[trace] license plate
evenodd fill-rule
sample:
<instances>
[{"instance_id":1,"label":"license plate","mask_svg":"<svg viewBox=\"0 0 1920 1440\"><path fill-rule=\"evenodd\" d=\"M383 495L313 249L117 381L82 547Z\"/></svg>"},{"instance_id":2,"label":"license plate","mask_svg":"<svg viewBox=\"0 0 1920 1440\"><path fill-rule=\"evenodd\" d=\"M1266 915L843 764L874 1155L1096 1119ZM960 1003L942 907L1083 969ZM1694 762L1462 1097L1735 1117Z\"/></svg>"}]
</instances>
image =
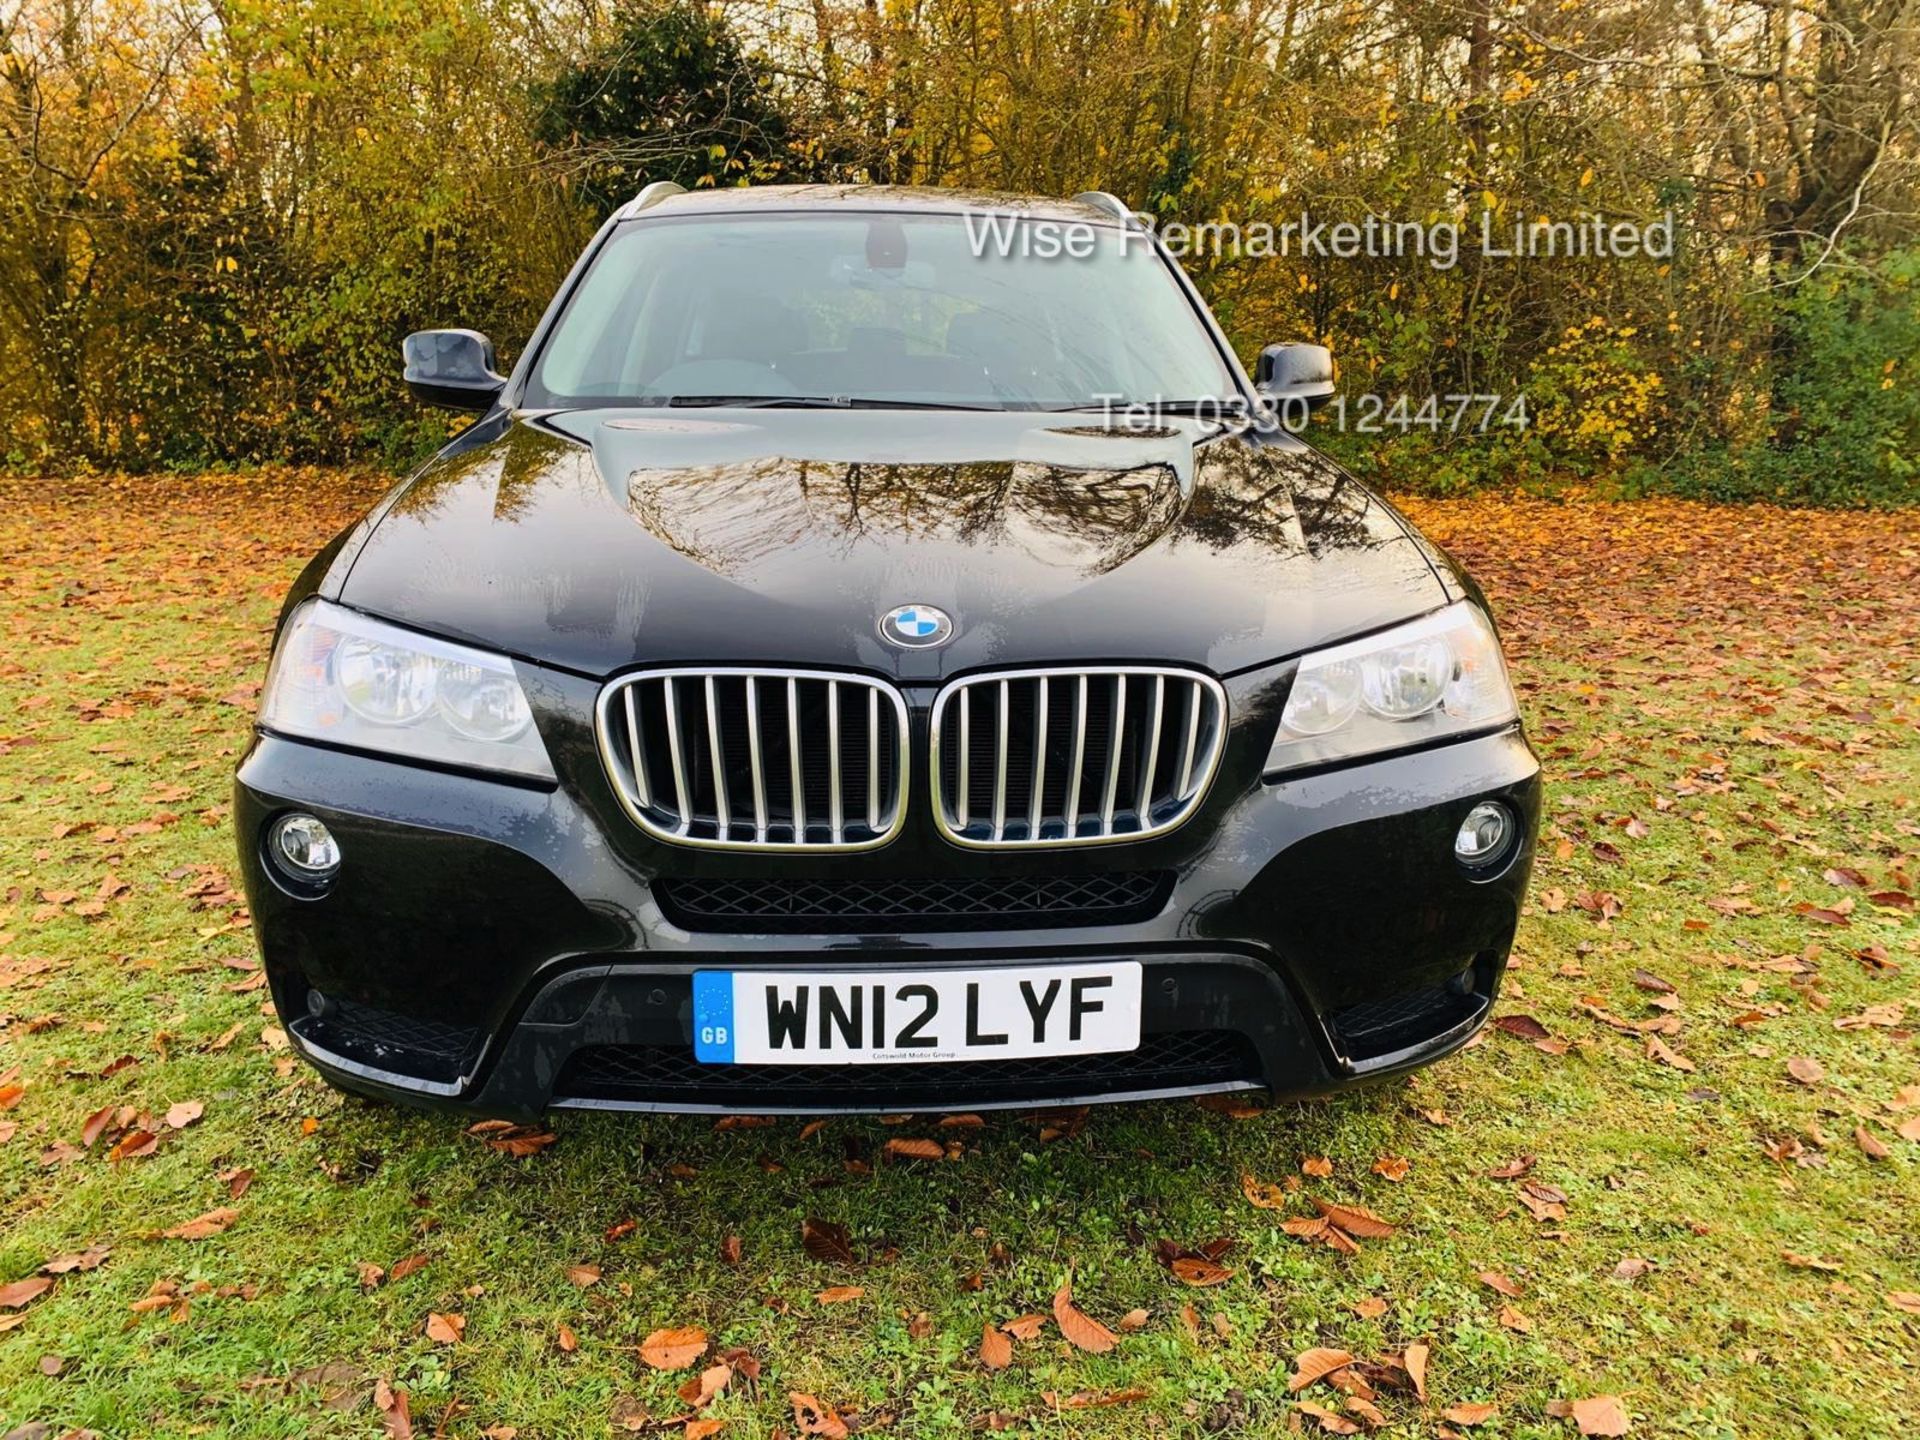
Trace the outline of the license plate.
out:
<instances>
[{"instance_id":1,"label":"license plate","mask_svg":"<svg viewBox=\"0 0 1920 1440\"><path fill-rule=\"evenodd\" d=\"M1028 1057L1127 1051L1139 1046L1142 967L1136 961L959 969L830 972L765 970L696 972L693 978L695 1056L706 1063L875 1064Z\"/></svg>"}]
</instances>

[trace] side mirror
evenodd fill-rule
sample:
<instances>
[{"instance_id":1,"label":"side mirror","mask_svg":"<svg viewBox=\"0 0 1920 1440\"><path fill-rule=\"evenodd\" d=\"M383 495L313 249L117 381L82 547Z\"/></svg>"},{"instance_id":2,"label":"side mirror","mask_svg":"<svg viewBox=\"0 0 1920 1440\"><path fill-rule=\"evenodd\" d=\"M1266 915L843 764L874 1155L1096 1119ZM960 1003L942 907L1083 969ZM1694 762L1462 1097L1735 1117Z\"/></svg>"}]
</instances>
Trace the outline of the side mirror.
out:
<instances>
[{"instance_id":1,"label":"side mirror","mask_svg":"<svg viewBox=\"0 0 1920 1440\"><path fill-rule=\"evenodd\" d=\"M489 409L505 387L506 377L496 372L496 357L493 345L484 335L463 328L413 332L403 341L404 380L416 398L429 405L458 410L483 411Z\"/></svg>"},{"instance_id":2,"label":"side mirror","mask_svg":"<svg viewBox=\"0 0 1920 1440\"><path fill-rule=\"evenodd\" d=\"M1284 343L1265 346L1257 360L1254 375L1256 389L1263 398L1280 405L1303 404L1308 411L1317 408L1333 396L1336 390L1332 354L1326 346L1308 343Z\"/></svg>"}]
</instances>

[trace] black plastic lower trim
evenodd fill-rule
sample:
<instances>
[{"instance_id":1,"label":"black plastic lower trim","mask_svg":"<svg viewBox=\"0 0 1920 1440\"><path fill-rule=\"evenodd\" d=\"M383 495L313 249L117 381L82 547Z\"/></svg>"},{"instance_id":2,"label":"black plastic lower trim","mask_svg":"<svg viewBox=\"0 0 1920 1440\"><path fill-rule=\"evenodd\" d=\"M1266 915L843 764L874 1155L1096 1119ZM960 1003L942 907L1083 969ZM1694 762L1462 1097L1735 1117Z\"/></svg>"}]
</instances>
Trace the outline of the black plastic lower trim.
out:
<instances>
[{"instance_id":1,"label":"black plastic lower trim","mask_svg":"<svg viewBox=\"0 0 1920 1440\"><path fill-rule=\"evenodd\" d=\"M556 1083L553 1102L596 1101L666 1104L679 1099L719 1105L764 1103L769 1096L804 1090L830 1097L829 1104L866 1104L908 1109L1051 1101L1098 1091L1188 1090L1238 1083L1262 1084L1261 1057L1246 1037L1232 1030L1149 1033L1135 1051L1021 1059L852 1066L760 1064L714 1065L699 1063L688 1046L593 1046L575 1053Z\"/></svg>"}]
</instances>

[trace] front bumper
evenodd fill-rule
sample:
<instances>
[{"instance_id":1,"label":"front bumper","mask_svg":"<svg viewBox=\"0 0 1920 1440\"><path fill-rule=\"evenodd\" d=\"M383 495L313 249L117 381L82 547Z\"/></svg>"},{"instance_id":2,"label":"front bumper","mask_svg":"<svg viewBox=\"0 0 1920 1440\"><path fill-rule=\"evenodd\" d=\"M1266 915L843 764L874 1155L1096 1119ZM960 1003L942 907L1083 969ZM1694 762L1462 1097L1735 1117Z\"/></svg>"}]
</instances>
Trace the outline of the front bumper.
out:
<instances>
[{"instance_id":1,"label":"front bumper","mask_svg":"<svg viewBox=\"0 0 1920 1440\"><path fill-rule=\"evenodd\" d=\"M519 1118L553 1107L766 1113L990 1108L1266 1088L1286 1096L1319 1093L1417 1067L1460 1047L1486 1019L1501 979L1525 888L1539 806L1538 765L1518 729L1266 784L1251 750L1224 771L1199 816L1171 836L1093 851L1014 855L967 853L912 825L892 846L861 856L709 855L646 839L620 812L580 735L548 732L562 784L543 789L438 771L261 735L238 769L235 814L241 864L273 998L299 1051L341 1087L413 1103ZM854 1067L706 1066L692 1060L691 976L697 969L974 966L1118 957L1144 962L1143 1046L1127 1055ZM692 919L670 900L676 882L730 882L743 895L769 883L1022 885L1110 878L1153 877L1152 900L1110 917L1034 912L931 929L880 917L863 924ZM267 825L292 808L319 815L339 839L343 865L323 893L287 884L264 857ZM1452 859L1451 840L1467 810L1482 799L1503 799L1520 816L1522 842L1493 873L1470 874Z\"/></svg>"}]
</instances>

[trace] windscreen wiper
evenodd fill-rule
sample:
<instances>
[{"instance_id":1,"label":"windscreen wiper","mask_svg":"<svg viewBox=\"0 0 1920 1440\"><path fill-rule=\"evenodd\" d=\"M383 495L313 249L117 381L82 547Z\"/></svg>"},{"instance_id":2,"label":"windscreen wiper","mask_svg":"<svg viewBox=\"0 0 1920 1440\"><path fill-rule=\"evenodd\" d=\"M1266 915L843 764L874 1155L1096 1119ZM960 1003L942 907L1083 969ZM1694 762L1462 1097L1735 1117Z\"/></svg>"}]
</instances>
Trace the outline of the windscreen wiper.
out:
<instances>
[{"instance_id":1,"label":"windscreen wiper","mask_svg":"<svg viewBox=\"0 0 1920 1440\"><path fill-rule=\"evenodd\" d=\"M1103 412L1120 419L1141 417L1198 418L1217 420L1234 420L1250 418L1255 408L1242 397L1203 397L1176 401L1100 401L1050 408L1050 413L1074 413Z\"/></svg>"},{"instance_id":2,"label":"windscreen wiper","mask_svg":"<svg viewBox=\"0 0 1920 1440\"><path fill-rule=\"evenodd\" d=\"M962 402L848 396L762 395L676 395L664 397L644 397L638 404L701 408L710 407L745 408L949 410L992 411L1003 407Z\"/></svg>"}]
</instances>

